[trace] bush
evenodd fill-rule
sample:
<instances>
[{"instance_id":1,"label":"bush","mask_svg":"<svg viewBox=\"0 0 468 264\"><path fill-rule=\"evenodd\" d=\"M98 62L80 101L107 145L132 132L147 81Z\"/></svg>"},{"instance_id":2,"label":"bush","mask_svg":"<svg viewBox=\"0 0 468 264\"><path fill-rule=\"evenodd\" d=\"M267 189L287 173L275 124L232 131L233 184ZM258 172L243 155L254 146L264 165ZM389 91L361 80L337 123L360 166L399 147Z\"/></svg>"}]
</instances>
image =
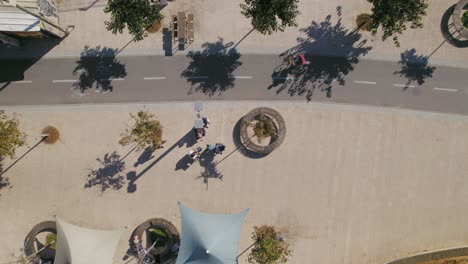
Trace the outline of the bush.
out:
<instances>
[{"instance_id":1,"label":"bush","mask_svg":"<svg viewBox=\"0 0 468 264\"><path fill-rule=\"evenodd\" d=\"M24 142L26 135L19 130L19 121L15 114L11 117L7 116L7 115L0 111L0 161L6 157L10 157L12 160L15 156L15 152L16 148L24 145Z\"/></svg>"},{"instance_id":2,"label":"bush","mask_svg":"<svg viewBox=\"0 0 468 264\"><path fill-rule=\"evenodd\" d=\"M146 111L139 111L136 116L130 113L131 118L134 119L135 123L131 128L127 128L124 133L122 133L119 143L124 146L134 143L138 144L137 145L137 149L140 150L150 147L153 151L157 149L162 148L165 141L162 141L163 127L159 121L155 119L154 115Z\"/></svg>"},{"instance_id":3,"label":"bush","mask_svg":"<svg viewBox=\"0 0 468 264\"><path fill-rule=\"evenodd\" d=\"M149 230L149 238L152 245L155 241L156 243L155 247L159 247L164 246L167 244L169 238L165 231L161 230L163 229L154 228Z\"/></svg>"},{"instance_id":4,"label":"bush","mask_svg":"<svg viewBox=\"0 0 468 264\"><path fill-rule=\"evenodd\" d=\"M462 21L463 26L466 28L468 28L468 11L464 12L464 13L461 19Z\"/></svg>"},{"instance_id":5,"label":"bush","mask_svg":"<svg viewBox=\"0 0 468 264\"><path fill-rule=\"evenodd\" d=\"M47 234L45 243L46 245L50 245L50 248L55 250L56 248L56 243L57 243L56 241L57 237L55 233L50 233L48 234Z\"/></svg>"},{"instance_id":6,"label":"bush","mask_svg":"<svg viewBox=\"0 0 468 264\"><path fill-rule=\"evenodd\" d=\"M58 129L52 126L47 126L47 127L43 129L41 133L43 134L47 134L48 136L44 139L44 143L48 144L52 144L56 142L59 139L60 135Z\"/></svg>"},{"instance_id":7,"label":"bush","mask_svg":"<svg viewBox=\"0 0 468 264\"><path fill-rule=\"evenodd\" d=\"M289 256L291 256L292 252L289 248L289 244L284 241L275 227L266 225L264 225L259 227L255 226L252 238L255 242L254 246L250 253L249 252L248 261L249 263L260 264L267 264L286 263Z\"/></svg>"},{"instance_id":8,"label":"bush","mask_svg":"<svg viewBox=\"0 0 468 264\"><path fill-rule=\"evenodd\" d=\"M361 13L363 14L358 15L356 19L356 25L362 30L367 31L370 29L368 28L371 22L371 18L369 14L365 13Z\"/></svg>"},{"instance_id":9,"label":"bush","mask_svg":"<svg viewBox=\"0 0 468 264\"><path fill-rule=\"evenodd\" d=\"M255 136L256 136L259 143L261 143L263 139L267 138L268 137L272 137L276 135L276 128L273 122L270 118L263 114L261 114L256 117L257 121L254 126L254 130Z\"/></svg>"}]
</instances>

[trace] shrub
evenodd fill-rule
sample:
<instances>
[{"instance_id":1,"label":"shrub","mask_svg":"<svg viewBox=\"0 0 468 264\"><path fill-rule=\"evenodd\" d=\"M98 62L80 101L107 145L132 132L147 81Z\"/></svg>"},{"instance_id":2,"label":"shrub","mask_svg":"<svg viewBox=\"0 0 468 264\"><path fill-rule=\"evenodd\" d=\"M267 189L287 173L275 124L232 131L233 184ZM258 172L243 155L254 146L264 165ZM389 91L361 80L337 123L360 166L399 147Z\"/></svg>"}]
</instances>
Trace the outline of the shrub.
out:
<instances>
[{"instance_id":1,"label":"shrub","mask_svg":"<svg viewBox=\"0 0 468 264\"><path fill-rule=\"evenodd\" d=\"M11 117L7 116L7 115L0 111L0 161L6 157L10 157L12 160L15 156L15 152L16 148L24 145L24 142L26 135L19 130L19 121L15 114Z\"/></svg>"},{"instance_id":2,"label":"shrub","mask_svg":"<svg viewBox=\"0 0 468 264\"><path fill-rule=\"evenodd\" d=\"M162 141L163 127L159 121L155 119L154 115L146 111L139 111L136 116L130 113L131 118L135 121L134 125L126 129L124 133L121 134L121 138L119 143L124 146L134 143L138 144L137 145L137 149L140 150L150 147L153 151L157 149L162 148L165 141Z\"/></svg>"},{"instance_id":3,"label":"shrub","mask_svg":"<svg viewBox=\"0 0 468 264\"><path fill-rule=\"evenodd\" d=\"M464 12L464 13L461 19L462 21L463 26L466 28L468 28L468 11Z\"/></svg>"},{"instance_id":4,"label":"shrub","mask_svg":"<svg viewBox=\"0 0 468 264\"><path fill-rule=\"evenodd\" d=\"M149 230L149 235L151 242L152 243L156 242L156 243L155 247L164 246L167 244L168 240L168 236L165 231L162 230L157 228L155 228Z\"/></svg>"},{"instance_id":5,"label":"shrub","mask_svg":"<svg viewBox=\"0 0 468 264\"><path fill-rule=\"evenodd\" d=\"M48 126L44 128L41 133L43 134L47 134L48 136L44 139L44 143L48 144L52 144L56 142L59 139L60 135L59 130L52 126Z\"/></svg>"},{"instance_id":6,"label":"shrub","mask_svg":"<svg viewBox=\"0 0 468 264\"><path fill-rule=\"evenodd\" d=\"M363 14L358 15L356 19L356 25L362 30L367 31L369 30L368 26L369 26L371 22L371 18L369 14L365 13L361 13Z\"/></svg>"},{"instance_id":7,"label":"shrub","mask_svg":"<svg viewBox=\"0 0 468 264\"><path fill-rule=\"evenodd\" d=\"M276 135L276 128L273 122L270 118L263 114L261 114L256 117L257 121L254 126L254 130L255 136L256 136L259 143L261 143L263 139L267 138L268 137L272 137Z\"/></svg>"},{"instance_id":8,"label":"shrub","mask_svg":"<svg viewBox=\"0 0 468 264\"><path fill-rule=\"evenodd\" d=\"M57 237L55 233L51 233L47 234L45 243L47 244L45 245L50 245L50 248L55 250L56 248L56 242Z\"/></svg>"},{"instance_id":9,"label":"shrub","mask_svg":"<svg viewBox=\"0 0 468 264\"><path fill-rule=\"evenodd\" d=\"M254 246L249 254L248 259L249 263L263 264L267 264L286 263L289 256L291 256L292 252L289 248L289 244L284 241L274 226L263 225L259 227L255 226L252 238L255 242Z\"/></svg>"}]
</instances>

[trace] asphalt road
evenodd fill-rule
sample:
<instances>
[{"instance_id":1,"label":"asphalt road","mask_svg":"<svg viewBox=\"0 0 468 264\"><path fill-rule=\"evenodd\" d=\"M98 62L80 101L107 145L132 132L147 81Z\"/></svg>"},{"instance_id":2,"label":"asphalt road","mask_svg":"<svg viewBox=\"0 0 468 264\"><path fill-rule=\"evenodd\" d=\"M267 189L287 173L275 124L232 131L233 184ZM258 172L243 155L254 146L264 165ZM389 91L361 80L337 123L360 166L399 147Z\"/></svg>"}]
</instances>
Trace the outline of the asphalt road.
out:
<instances>
[{"instance_id":1,"label":"asphalt road","mask_svg":"<svg viewBox=\"0 0 468 264\"><path fill-rule=\"evenodd\" d=\"M62 59L44 59L37 61L8 61L4 60L0 62L0 105L29 105L74 104L130 102L189 101L196 100L283 100L322 101L405 108L449 113L468 114L468 70L438 66L409 66L405 68L395 62L363 60L359 61L326 57L309 57L310 65L293 67L288 67L277 55L243 55L239 56L200 56L193 58L182 56L164 57L160 56L136 57L104 57L80 60L76 58ZM423 83L413 80L407 88L408 76L421 79ZM95 88L98 83L105 91ZM403 70L407 74L402 76L398 72ZM85 94L79 92L80 86Z\"/></svg>"}]
</instances>

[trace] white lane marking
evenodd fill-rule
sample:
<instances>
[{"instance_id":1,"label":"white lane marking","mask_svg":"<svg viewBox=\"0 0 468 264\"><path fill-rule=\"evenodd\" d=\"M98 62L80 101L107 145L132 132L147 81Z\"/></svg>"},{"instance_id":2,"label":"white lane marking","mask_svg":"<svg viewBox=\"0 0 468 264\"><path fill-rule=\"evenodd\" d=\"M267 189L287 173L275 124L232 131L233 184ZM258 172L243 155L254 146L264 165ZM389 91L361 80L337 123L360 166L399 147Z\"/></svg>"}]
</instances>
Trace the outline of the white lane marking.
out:
<instances>
[{"instance_id":1,"label":"white lane marking","mask_svg":"<svg viewBox=\"0 0 468 264\"><path fill-rule=\"evenodd\" d=\"M375 86L376 82L368 81L354 81L355 83L366 84L374 84Z\"/></svg>"},{"instance_id":2,"label":"white lane marking","mask_svg":"<svg viewBox=\"0 0 468 264\"><path fill-rule=\"evenodd\" d=\"M185 77L188 79L208 79L208 76L187 76L189 77Z\"/></svg>"},{"instance_id":3,"label":"white lane marking","mask_svg":"<svg viewBox=\"0 0 468 264\"><path fill-rule=\"evenodd\" d=\"M52 80L52 83L73 83L79 81L77 80Z\"/></svg>"},{"instance_id":4,"label":"white lane marking","mask_svg":"<svg viewBox=\"0 0 468 264\"><path fill-rule=\"evenodd\" d=\"M236 79L251 79L254 77L250 76L235 76Z\"/></svg>"},{"instance_id":5,"label":"white lane marking","mask_svg":"<svg viewBox=\"0 0 468 264\"><path fill-rule=\"evenodd\" d=\"M125 79L123 78L109 78L109 80L116 81L122 81Z\"/></svg>"},{"instance_id":6,"label":"white lane marking","mask_svg":"<svg viewBox=\"0 0 468 264\"><path fill-rule=\"evenodd\" d=\"M397 84L393 84L393 86L400 87L405 87L414 88L415 86L416 85L411 85Z\"/></svg>"},{"instance_id":7,"label":"white lane marking","mask_svg":"<svg viewBox=\"0 0 468 264\"><path fill-rule=\"evenodd\" d=\"M32 81L30 80L22 80L20 81L14 81L11 83L19 83L17 84L26 83L32 83Z\"/></svg>"},{"instance_id":8,"label":"white lane marking","mask_svg":"<svg viewBox=\"0 0 468 264\"><path fill-rule=\"evenodd\" d=\"M436 87L432 89L436 90L441 91L456 92L458 91L457 89L443 88Z\"/></svg>"},{"instance_id":9,"label":"white lane marking","mask_svg":"<svg viewBox=\"0 0 468 264\"><path fill-rule=\"evenodd\" d=\"M294 77L290 76L286 77L272 77L273 80L294 80Z\"/></svg>"},{"instance_id":10,"label":"white lane marking","mask_svg":"<svg viewBox=\"0 0 468 264\"><path fill-rule=\"evenodd\" d=\"M144 80L162 80L166 79L166 77L144 77Z\"/></svg>"}]
</instances>

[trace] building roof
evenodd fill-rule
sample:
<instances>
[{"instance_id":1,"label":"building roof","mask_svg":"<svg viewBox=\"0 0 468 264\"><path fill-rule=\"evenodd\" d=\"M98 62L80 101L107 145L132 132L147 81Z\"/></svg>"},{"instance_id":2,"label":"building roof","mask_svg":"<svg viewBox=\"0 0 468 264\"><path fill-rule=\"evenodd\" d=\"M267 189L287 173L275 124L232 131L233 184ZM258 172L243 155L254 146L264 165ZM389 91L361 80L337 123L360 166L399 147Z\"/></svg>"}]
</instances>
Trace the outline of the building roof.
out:
<instances>
[{"instance_id":1,"label":"building roof","mask_svg":"<svg viewBox=\"0 0 468 264\"><path fill-rule=\"evenodd\" d=\"M41 29L40 23L39 19L35 18L35 17L24 12L16 8L16 10L12 9L8 10L0 10L0 31L21 32L33 32L40 31Z\"/></svg>"}]
</instances>

